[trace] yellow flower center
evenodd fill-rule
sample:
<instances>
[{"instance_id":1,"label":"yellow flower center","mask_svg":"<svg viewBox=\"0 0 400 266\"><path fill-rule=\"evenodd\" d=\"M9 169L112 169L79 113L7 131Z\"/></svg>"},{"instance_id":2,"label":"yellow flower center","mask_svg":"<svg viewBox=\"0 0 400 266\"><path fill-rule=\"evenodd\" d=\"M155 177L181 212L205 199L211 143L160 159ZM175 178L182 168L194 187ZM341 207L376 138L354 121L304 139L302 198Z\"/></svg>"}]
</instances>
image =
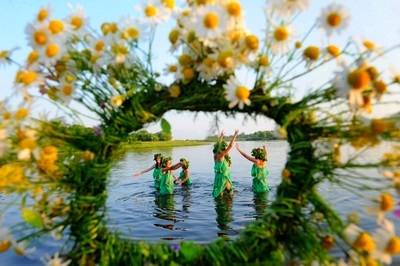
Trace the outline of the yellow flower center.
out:
<instances>
[{"instance_id":1,"label":"yellow flower center","mask_svg":"<svg viewBox=\"0 0 400 266\"><path fill-rule=\"evenodd\" d=\"M46 145L43 149L43 152L47 155L52 155L58 152L58 148L54 146L50 145L47 146Z\"/></svg>"},{"instance_id":2,"label":"yellow flower center","mask_svg":"<svg viewBox=\"0 0 400 266\"><path fill-rule=\"evenodd\" d=\"M285 168L286 169L283 169L282 173L282 177L286 179L289 179L291 175L291 174L290 170Z\"/></svg>"},{"instance_id":3,"label":"yellow flower center","mask_svg":"<svg viewBox=\"0 0 400 266\"><path fill-rule=\"evenodd\" d=\"M318 47L314 46L308 46L304 51L303 55L307 58L311 60L317 60L320 54L320 49Z\"/></svg>"},{"instance_id":4,"label":"yellow flower center","mask_svg":"<svg viewBox=\"0 0 400 266\"><path fill-rule=\"evenodd\" d=\"M147 6L145 9L145 13L147 17L152 17L156 15L157 13L157 8L153 6L149 5L151 6Z\"/></svg>"},{"instance_id":5,"label":"yellow flower center","mask_svg":"<svg viewBox=\"0 0 400 266\"><path fill-rule=\"evenodd\" d=\"M378 77L379 73L377 69L375 67L371 66L370 65L367 69L367 71L371 79L374 80Z\"/></svg>"},{"instance_id":6,"label":"yellow flower center","mask_svg":"<svg viewBox=\"0 0 400 266\"><path fill-rule=\"evenodd\" d=\"M30 71L29 72L21 73L21 79L22 83L27 86L28 85L29 85L36 80L38 75L37 74L36 72Z\"/></svg>"},{"instance_id":7,"label":"yellow flower center","mask_svg":"<svg viewBox=\"0 0 400 266\"><path fill-rule=\"evenodd\" d=\"M110 32L114 34L118 31L118 25L115 23L111 23L109 27Z\"/></svg>"},{"instance_id":8,"label":"yellow flower center","mask_svg":"<svg viewBox=\"0 0 400 266\"><path fill-rule=\"evenodd\" d=\"M59 48L58 45L54 44L49 44L46 49L46 54L48 57L52 57L56 56L59 52Z\"/></svg>"},{"instance_id":9,"label":"yellow flower center","mask_svg":"<svg viewBox=\"0 0 400 266\"><path fill-rule=\"evenodd\" d=\"M58 73L64 73L62 72L66 71L67 68L65 63L61 61L57 61L55 65L55 69L56 69Z\"/></svg>"},{"instance_id":10,"label":"yellow flower center","mask_svg":"<svg viewBox=\"0 0 400 266\"><path fill-rule=\"evenodd\" d=\"M14 251L16 254L21 256L25 254L25 251L24 250L17 247L14 247Z\"/></svg>"},{"instance_id":11,"label":"yellow flower center","mask_svg":"<svg viewBox=\"0 0 400 266\"><path fill-rule=\"evenodd\" d=\"M15 115L16 119L21 120L25 118L29 113L29 110L25 108L20 108L16 113Z\"/></svg>"},{"instance_id":12,"label":"yellow flower center","mask_svg":"<svg viewBox=\"0 0 400 266\"><path fill-rule=\"evenodd\" d=\"M274 36L275 40L280 41L284 41L288 39L289 35L289 33L286 27L277 27L274 32Z\"/></svg>"},{"instance_id":13,"label":"yellow flower center","mask_svg":"<svg viewBox=\"0 0 400 266\"><path fill-rule=\"evenodd\" d=\"M239 100L243 100L248 99L248 98L250 95L250 91L247 87L243 86L238 86L236 89L236 96Z\"/></svg>"},{"instance_id":14,"label":"yellow flower center","mask_svg":"<svg viewBox=\"0 0 400 266\"><path fill-rule=\"evenodd\" d=\"M42 11L41 9L37 15L37 20L40 22L44 20L48 17L48 10L44 9L42 9Z\"/></svg>"},{"instance_id":15,"label":"yellow flower center","mask_svg":"<svg viewBox=\"0 0 400 266\"><path fill-rule=\"evenodd\" d=\"M108 23L104 23L101 25L101 29L103 33L103 35L107 35L110 30L109 27L110 29L110 24Z\"/></svg>"},{"instance_id":16,"label":"yellow flower center","mask_svg":"<svg viewBox=\"0 0 400 266\"><path fill-rule=\"evenodd\" d=\"M5 112L3 115L4 120L7 120L11 118L11 113L9 112Z\"/></svg>"},{"instance_id":17,"label":"yellow flower center","mask_svg":"<svg viewBox=\"0 0 400 266\"><path fill-rule=\"evenodd\" d=\"M377 134L381 134L387 131L388 130L388 126L386 122L384 120L378 119L373 119L371 120L371 124L370 126L372 131L376 133Z\"/></svg>"},{"instance_id":18,"label":"yellow flower center","mask_svg":"<svg viewBox=\"0 0 400 266\"><path fill-rule=\"evenodd\" d=\"M391 195L385 193L381 195L381 210L386 212L392 210L394 206L394 201Z\"/></svg>"},{"instance_id":19,"label":"yellow flower center","mask_svg":"<svg viewBox=\"0 0 400 266\"><path fill-rule=\"evenodd\" d=\"M178 60L178 63L179 61L180 65L185 66L187 66L191 64L192 60L190 56L191 55L185 54L184 54L180 56Z\"/></svg>"},{"instance_id":20,"label":"yellow flower center","mask_svg":"<svg viewBox=\"0 0 400 266\"><path fill-rule=\"evenodd\" d=\"M172 43L170 44L175 44L178 40L179 34L179 30L175 29L173 30L169 33L169 41Z\"/></svg>"},{"instance_id":21,"label":"yellow flower center","mask_svg":"<svg viewBox=\"0 0 400 266\"><path fill-rule=\"evenodd\" d=\"M212 3L215 1L213 0L196 0L197 5L204 5L208 3Z\"/></svg>"},{"instance_id":22,"label":"yellow flower center","mask_svg":"<svg viewBox=\"0 0 400 266\"><path fill-rule=\"evenodd\" d=\"M218 26L219 22L219 20L218 16L214 13L208 13L204 18L203 22L205 27L208 29L214 29Z\"/></svg>"},{"instance_id":23,"label":"yellow flower center","mask_svg":"<svg viewBox=\"0 0 400 266\"><path fill-rule=\"evenodd\" d=\"M127 29L125 33L126 37L132 38L133 39L137 39L139 35L139 30L136 28L132 27L132 28Z\"/></svg>"},{"instance_id":24,"label":"yellow flower center","mask_svg":"<svg viewBox=\"0 0 400 266\"><path fill-rule=\"evenodd\" d=\"M39 59L39 53L36 51L31 51L27 59L28 64L31 64L35 62Z\"/></svg>"},{"instance_id":25,"label":"yellow flower center","mask_svg":"<svg viewBox=\"0 0 400 266\"><path fill-rule=\"evenodd\" d=\"M243 32L241 31L232 31L228 33L228 35L231 41L231 43L236 43L242 38L243 34Z\"/></svg>"},{"instance_id":26,"label":"yellow flower center","mask_svg":"<svg viewBox=\"0 0 400 266\"><path fill-rule=\"evenodd\" d=\"M374 43L370 41L367 40L363 42L363 45L369 50L375 50L375 48L376 48Z\"/></svg>"},{"instance_id":27,"label":"yellow flower center","mask_svg":"<svg viewBox=\"0 0 400 266\"><path fill-rule=\"evenodd\" d=\"M94 47L97 52L102 52L104 50L105 46L104 42L100 41L98 41L95 45L95 47Z\"/></svg>"},{"instance_id":28,"label":"yellow flower center","mask_svg":"<svg viewBox=\"0 0 400 266\"><path fill-rule=\"evenodd\" d=\"M259 45L259 42L257 36L253 35L250 35L245 38L245 40L246 46L251 50L257 50Z\"/></svg>"},{"instance_id":29,"label":"yellow flower center","mask_svg":"<svg viewBox=\"0 0 400 266\"><path fill-rule=\"evenodd\" d=\"M239 3L235 1L231 1L233 2L228 3L227 7L227 11L229 15L237 17L241 14L241 7Z\"/></svg>"},{"instance_id":30,"label":"yellow flower center","mask_svg":"<svg viewBox=\"0 0 400 266\"><path fill-rule=\"evenodd\" d=\"M47 39L46 35L42 32L38 31L39 32L35 32L33 37L34 37L35 42L39 45L44 45L46 43Z\"/></svg>"},{"instance_id":31,"label":"yellow flower center","mask_svg":"<svg viewBox=\"0 0 400 266\"><path fill-rule=\"evenodd\" d=\"M83 24L83 20L79 17L73 17L72 19L71 17L70 24L73 25L75 30L79 30L82 26Z\"/></svg>"},{"instance_id":32,"label":"yellow flower center","mask_svg":"<svg viewBox=\"0 0 400 266\"><path fill-rule=\"evenodd\" d=\"M37 146L36 141L34 139L30 138L26 138L22 140L19 143L19 148L22 149L28 149L32 150L36 148Z\"/></svg>"},{"instance_id":33,"label":"yellow flower center","mask_svg":"<svg viewBox=\"0 0 400 266\"><path fill-rule=\"evenodd\" d=\"M193 79L195 75L194 72L193 68L189 67L185 67L182 71L183 72L181 72L184 78L188 80L189 80Z\"/></svg>"},{"instance_id":34,"label":"yellow flower center","mask_svg":"<svg viewBox=\"0 0 400 266\"><path fill-rule=\"evenodd\" d=\"M332 13L328 15L326 21L329 26L334 27L339 26L341 23L341 19L342 19L340 15L341 14L336 13Z\"/></svg>"},{"instance_id":35,"label":"yellow flower center","mask_svg":"<svg viewBox=\"0 0 400 266\"><path fill-rule=\"evenodd\" d=\"M181 91L180 87L177 85L172 85L169 90L170 92L170 96L174 98L176 98L180 95Z\"/></svg>"},{"instance_id":36,"label":"yellow flower center","mask_svg":"<svg viewBox=\"0 0 400 266\"><path fill-rule=\"evenodd\" d=\"M8 51L6 50L2 50L4 51L0 51L0 60L2 58L6 58L8 54Z\"/></svg>"},{"instance_id":37,"label":"yellow flower center","mask_svg":"<svg viewBox=\"0 0 400 266\"><path fill-rule=\"evenodd\" d=\"M83 155L83 157L84 161L88 162L94 159L94 153L88 150L86 150Z\"/></svg>"},{"instance_id":38,"label":"yellow flower center","mask_svg":"<svg viewBox=\"0 0 400 266\"><path fill-rule=\"evenodd\" d=\"M268 57L263 55L263 56L260 57L258 62L260 66L267 67L270 65L269 60L269 58Z\"/></svg>"},{"instance_id":39,"label":"yellow flower center","mask_svg":"<svg viewBox=\"0 0 400 266\"><path fill-rule=\"evenodd\" d=\"M162 0L162 1L165 5L167 8L173 9L175 5L175 1L173 0Z\"/></svg>"},{"instance_id":40,"label":"yellow flower center","mask_svg":"<svg viewBox=\"0 0 400 266\"><path fill-rule=\"evenodd\" d=\"M232 56L233 58L233 52L231 51L224 51L220 53L219 53L217 57L217 61L220 66L226 68L232 67L233 61Z\"/></svg>"},{"instance_id":41,"label":"yellow flower center","mask_svg":"<svg viewBox=\"0 0 400 266\"><path fill-rule=\"evenodd\" d=\"M202 61L205 66L209 68L213 68L212 67L215 62L215 60L213 58L207 57L202 60L204 61Z\"/></svg>"},{"instance_id":42,"label":"yellow flower center","mask_svg":"<svg viewBox=\"0 0 400 266\"><path fill-rule=\"evenodd\" d=\"M353 89L363 89L367 87L367 86L370 82L370 77L368 73L365 70L361 69L356 69L348 74L347 79L348 83L350 84Z\"/></svg>"},{"instance_id":43,"label":"yellow flower center","mask_svg":"<svg viewBox=\"0 0 400 266\"><path fill-rule=\"evenodd\" d=\"M178 67L175 65L170 65L168 68L168 72L173 73L175 73L177 71Z\"/></svg>"},{"instance_id":44,"label":"yellow flower center","mask_svg":"<svg viewBox=\"0 0 400 266\"><path fill-rule=\"evenodd\" d=\"M392 255L399 254L400 252L400 239L398 238L399 237L393 236L389 241L386 247L385 251L390 254Z\"/></svg>"},{"instance_id":45,"label":"yellow flower center","mask_svg":"<svg viewBox=\"0 0 400 266\"><path fill-rule=\"evenodd\" d=\"M329 54L335 57L339 56L341 51L340 52L340 48L337 46L333 45L329 45L326 49Z\"/></svg>"},{"instance_id":46,"label":"yellow flower center","mask_svg":"<svg viewBox=\"0 0 400 266\"><path fill-rule=\"evenodd\" d=\"M11 246L11 242L8 240L4 241L1 241L0 244L0 253L3 252L7 251L10 247Z\"/></svg>"},{"instance_id":47,"label":"yellow flower center","mask_svg":"<svg viewBox=\"0 0 400 266\"><path fill-rule=\"evenodd\" d=\"M188 43L192 43L196 38L195 32L194 31L190 31L187 35L186 39Z\"/></svg>"},{"instance_id":48,"label":"yellow flower center","mask_svg":"<svg viewBox=\"0 0 400 266\"><path fill-rule=\"evenodd\" d=\"M69 85L65 85L62 87L62 91L63 95L68 96L70 96L72 94L72 90L73 91L71 86Z\"/></svg>"},{"instance_id":49,"label":"yellow flower center","mask_svg":"<svg viewBox=\"0 0 400 266\"><path fill-rule=\"evenodd\" d=\"M379 81L375 81L373 82L373 86L379 94L382 94L386 92L387 91L387 87L386 83L380 80Z\"/></svg>"},{"instance_id":50,"label":"yellow flower center","mask_svg":"<svg viewBox=\"0 0 400 266\"><path fill-rule=\"evenodd\" d=\"M302 46L302 42L298 41L296 42L295 43L295 47L296 49L300 49Z\"/></svg>"},{"instance_id":51,"label":"yellow flower center","mask_svg":"<svg viewBox=\"0 0 400 266\"><path fill-rule=\"evenodd\" d=\"M49 29L53 34L57 34L63 31L64 27L64 23L62 21L58 20L53 20L51 21L50 21L49 25Z\"/></svg>"},{"instance_id":52,"label":"yellow flower center","mask_svg":"<svg viewBox=\"0 0 400 266\"><path fill-rule=\"evenodd\" d=\"M375 248L375 244L371 237L371 236L364 232L362 232L358 237L353 244L353 247L362 251L373 251Z\"/></svg>"}]
</instances>

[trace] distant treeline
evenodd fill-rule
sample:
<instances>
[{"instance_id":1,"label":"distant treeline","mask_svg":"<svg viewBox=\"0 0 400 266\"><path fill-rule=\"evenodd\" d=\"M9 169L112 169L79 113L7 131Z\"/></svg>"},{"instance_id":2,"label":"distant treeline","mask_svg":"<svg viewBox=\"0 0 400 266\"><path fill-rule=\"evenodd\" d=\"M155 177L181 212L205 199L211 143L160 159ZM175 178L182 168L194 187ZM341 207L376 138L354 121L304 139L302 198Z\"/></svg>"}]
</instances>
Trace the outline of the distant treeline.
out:
<instances>
[{"instance_id":1,"label":"distant treeline","mask_svg":"<svg viewBox=\"0 0 400 266\"><path fill-rule=\"evenodd\" d=\"M134 133L131 133L128 137L127 141L129 142L142 141L168 141L172 140L172 135L169 133L164 132L162 131L155 133L149 133L149 132L145 130L141 130Z\"/></svg>"},{"instance_id":2,"label":"distant treeline","mask_svg":"<svg viewBox=\"0 0 400 266\"><path fill-rule=\"evenodd\" d=\"M276 140L280 139L274 133L274 131L259 131L249 134L241 133L238 135L236 140L241 141L249 141L268 140ZM205 140L211 142L216 141L219 137L219 135L214 135L212 136L207 136ZM229 136L225 136L225 140L230 140L233 136L231 135Z\"/></svg>"}]
</instances>

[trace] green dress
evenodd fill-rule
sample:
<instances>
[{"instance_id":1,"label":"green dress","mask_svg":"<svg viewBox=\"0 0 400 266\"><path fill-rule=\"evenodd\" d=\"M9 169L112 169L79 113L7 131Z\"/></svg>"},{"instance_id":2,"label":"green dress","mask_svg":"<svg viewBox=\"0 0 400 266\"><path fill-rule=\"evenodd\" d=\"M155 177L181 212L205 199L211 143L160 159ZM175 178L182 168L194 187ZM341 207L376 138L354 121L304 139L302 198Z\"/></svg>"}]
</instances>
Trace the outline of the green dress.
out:
<instances>
[{"instance_id":1,"label":"green dress","mask_svg":"<svg viewBox=\"0 0 400 266\"><path fill-rule=\"evenodd\" d=\"M192 185L191 177L189 176L187 180L183 183L181 184L184 185L188 186ZM184 180L186 176L185 172L183 169L180 173L179 178L180 180Z\"/></svg>"},{"instance_id":2,"label":"green dress","mask_svg":"<svg viewBox=\"0 0 400 266\"><path fill-rule=\"evenodd\" d=\"M259 193L268 192L269 190L267 179L269 172L266 167L258 168L254 163L251 170L251 176L253 177L252 184L253 191L256 193Z\"/></svg>"},{"instance_id":3,"label":"green dress","mask_svg":"<svg viewBox=\"0 0 400 266\"><path fill-rule=\"evenodd\" d=\"M168 171L169 172L164 173L161 175L160 188L160 194L163 195L170 195L174 193L174 180L172 172Z\"/></svg>"},{"instance_id":4,"label":"green dress","mask_svg":"<svg viewBox=\"0 0 400 266\"><path fill-rule=\"evenodd\" d=\"M215 176L214 179L213 193L213 197L218 197L221 193L221 192L225 191L226 186L226 182L230 183L231 187L231 189L230 193L233 192L233 188L230 171L229 167L225 159L223 159L223 160L219 162L215 162L214 169Z\"/></svg>"},{"instance_id":5,"label":"green dress","mask_svg":"<svg viewBox=\"0 0 400 266\"><path fill-rule=\"evenodd\" d=\"M153 173L154 184L154 188L158 190L160 189L160 184L162 172L162 168L154 168Z\"/></svg>"}]
</instances>

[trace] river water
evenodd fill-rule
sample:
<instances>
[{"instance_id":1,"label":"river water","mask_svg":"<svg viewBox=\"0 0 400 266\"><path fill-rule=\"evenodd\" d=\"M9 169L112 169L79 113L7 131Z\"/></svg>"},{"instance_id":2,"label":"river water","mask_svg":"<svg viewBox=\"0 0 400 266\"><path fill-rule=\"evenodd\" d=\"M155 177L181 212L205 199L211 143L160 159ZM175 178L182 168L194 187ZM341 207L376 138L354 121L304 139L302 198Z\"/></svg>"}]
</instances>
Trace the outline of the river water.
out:
<instances>
[{"instance_id":1,"label":"river water","mask_svg":"<svg viewBox=\"0 0 400 266\"><path fill-rule=\"evenodd\" d=\"M231 172L234 188L234 194L232 198L215 199L211 196L214 176L213 165L212 144L186 147L163 148L128 152L120 156L116 164L111 171L107 205L108 217L108 225L111 230L118 230L124 237L134 240L144 239L153 242L162 240L172 243L177 243L183 240L192 240L198 243L208 243L220 237L233 241L244 227L262 215L264 211L275 197L276 187L281 181L281 172L286 162L289 148L285 141L270 141L266 142L239 142L242 149L249 154L253 148L266 144L268 151L268 162L270 193L263 195L255 195L251 189L252 180L250 173L252 163L240 155L234 147L230 153L232 160ZM168 196L159 196L153 189L152 170L134 179L133 174L150 167L154 163L153 156L156 152L173 158L173 163L177 163L180 158L186 158L190 163L190 173L193 184L189 189L176 185L174 195ZM331 184L323 184L318 188L321 193L338 211L341 216L353 211L362 213L365 203L356 195ZM40 265L39 259L33 255L31 259L22 258L15 255L12 250L0 255L0 265ZM50 240L38 243L38 251L51 253L57 250L58 244ZM361 226L370 231L376 227L375 216L361 215ZM12 222L14 218L19 220L20 212L16 209L8 211L7 216L12 218L4 224ZM389 213L389 217L396 222L398 232L400 225L399 220ZM378 173L369 171L364 174L371 176ZM177 177L181 169L173 171Z\"/></svg>"}]
</instances>

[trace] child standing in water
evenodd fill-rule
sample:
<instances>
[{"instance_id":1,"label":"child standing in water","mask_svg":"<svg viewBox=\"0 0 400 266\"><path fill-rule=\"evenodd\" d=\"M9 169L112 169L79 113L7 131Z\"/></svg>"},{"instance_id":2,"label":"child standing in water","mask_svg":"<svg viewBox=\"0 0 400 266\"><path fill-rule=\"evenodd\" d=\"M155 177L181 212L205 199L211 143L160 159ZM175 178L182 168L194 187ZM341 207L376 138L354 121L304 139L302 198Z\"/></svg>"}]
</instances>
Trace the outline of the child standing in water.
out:
<instances>
[{"instance_id":1,"label":"child standing in water","mask_svg":"<svg viewBox=\"0 0 400 266\"><path fill-rule=\"evenodd\" d=\"M170 157L165 157L167 158L163 158L162 167L163 167L161 176L160 187L160 194L163 195L170 195L174 193L174 180L177 180L171 171L170 166L171 166L172 158Z\"/></svg>"},{"instance_id":2,"label":"child standing in water","mask_svg":"<svg viewBox=\"0 0 400 266\"><path fill-rule=\"evenodd\" d=\"M266 167L267 165L267 150L266 145L263 145L263 148L254 148L251 153L252 157L248 155L240 149L239 143L235 145L237 149L241 155L253 163L251 171L251 176L253 177L252 184L252 188L255 193L259 193L268 192L269 190L267 178L269 172Z\"/></svg>"},{"instance_id":3,"label":"child standing in water","mask_svg":"<svg viewBox=\"0 0 400 266\"><path fill-rule=\"evenodd\" d=\"M154 181L154 187L157 191L158 190L160 189L160 185L162 170L162 165L163 155L159 153L154 155L154 160L157 162L147 169L141 171L135 174L134 173L134 177L137 177L144 173L148 172L152 170L153 170L153 174L152 174Z\"/></svg>"},{"instance_id":4,"label":"child standing in water","mask_svg":"<svg viewBox=\"0 0 400 266\"><path fill-rule=\"evenodd\" d=\"M167 167L163 168L163 171L170 170L175 170L181 167L182 169L182 170L177 180L179 185L189 186L193 184L192 183L190 176L189 163L185 158L181 158L179 162L176 164L169 167Z\"/></svg>"},{"instance_id":5,"label":"child standing in water","mask_svg":"<svg viewBox=\"0 0 400 266\"><path fill-rule=\"evenodd\" d=\"M214 146L213 151L214 157L213 155L214 161L214 173L215 173L213 189L213 197L222 196L224 192L231 194L233 193L233 189L230 171L229 167L231 163L230 161L229 152L232 148L239 131L236 129L233 137L228 145L223 139L224 135L224 131L222 131L218 142Z\"/></svg>"}]
</instances>

